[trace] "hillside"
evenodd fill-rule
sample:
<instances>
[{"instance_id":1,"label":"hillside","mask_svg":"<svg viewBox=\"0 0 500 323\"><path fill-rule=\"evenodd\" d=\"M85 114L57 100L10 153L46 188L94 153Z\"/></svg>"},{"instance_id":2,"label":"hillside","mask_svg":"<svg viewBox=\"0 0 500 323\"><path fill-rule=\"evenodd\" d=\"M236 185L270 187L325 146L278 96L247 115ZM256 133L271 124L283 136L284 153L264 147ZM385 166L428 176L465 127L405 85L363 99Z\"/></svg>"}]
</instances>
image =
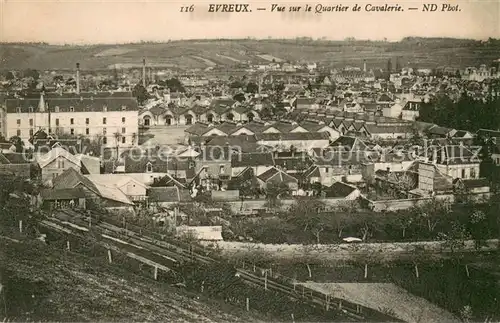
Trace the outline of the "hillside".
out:
<instances>
[{"instance_id":1,"label":"hillside","mask_svg":"<svg viewBox=\"0 0 500 323\"><path fill-rule=\"evenodd\" d=\"M19 244L2 239L0 253L0 281L4 287L4 295L0 294L1 307L0 318L4 319L4 311L7 310L9 321L134 321L138 322L151 321L160 322L164 321L179 322L238 322L259 321L258 314L246 313L241 309L206 299L197 299L197 296L176 288L158 284L153 281L101 263L96 260L72 254L66 254L62 251L37 243ZM3 295L7 296L3 302Z\"/></svg>"},{"instance_id":2,"label":"hillside","mask_svg":"<svg viewBox=\"0 0 500 323\"><path fill-rule=\"evenodd\" d=\"M83 69L91 70L112 68L116 63L118 68L140 66L143 57L147 57L148 65L160 67L199 68L218 66L226 67L236 65L241 62L264 63L274 60L307 61L325 62L334 66L356 65L360 67L365 59L369 68L385 68L390 57L394 68L397 56L404 67L409 62L411 66L426 68L448 65L464 67L477 65L483 63L487 64L500 56L500 46L497 41L483 43L475 40L418 38L406 38L398 42L366 41L327 41L300 39L292 40L255 40L251 39L231 40L186 40L163 43L144 43L113 45L98 45L84 46L36 44L20 44L4 43L0 45L0 70L33 68L38 69L73 69L76 62L80 62Z\"/></svg>"}]
</instances>

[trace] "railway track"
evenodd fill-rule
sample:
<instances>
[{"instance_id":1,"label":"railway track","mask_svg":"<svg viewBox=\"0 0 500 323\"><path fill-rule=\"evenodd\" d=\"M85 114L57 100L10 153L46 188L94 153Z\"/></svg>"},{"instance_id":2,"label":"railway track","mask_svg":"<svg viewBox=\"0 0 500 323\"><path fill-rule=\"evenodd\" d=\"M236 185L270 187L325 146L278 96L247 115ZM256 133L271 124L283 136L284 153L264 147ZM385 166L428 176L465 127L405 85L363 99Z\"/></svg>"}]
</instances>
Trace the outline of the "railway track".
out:
<instances>
[{"instance_id":1,"label":"railway track","mask_svg":"<svg viewBox=\"0 0 500 323\"><path fill-rule=\"evenodd\" d=\"M209 264L219 262L215 259L199 253L203 251L203 248L190 246L186 249L186 244L179 241L175 242L160 234L144 230L132 225L128 225L124 228L117 225L116 221L110 221L104 215L91 214L91 218L71 210L66 210L61 212L66 215L66 219L53 218L43 221L45 225L59 231L84 237L91 234L110 248L132 254L141 253L142 262L155 266L160 266L162 270L169 271L187 262L197 262L203 264ZM341 310L345 317L353 321L365 321L365 316L363 312L374 310L366 309L361 310L360 306L331 297L327 297L323 294L303 287L298 290L292 283L279 281L267 273L267 269L255 268L257 273L237 267L237 275L247 284L285 295L291 298L301 300L317 308L332 310Z\"/></svg>"}]
</instances>

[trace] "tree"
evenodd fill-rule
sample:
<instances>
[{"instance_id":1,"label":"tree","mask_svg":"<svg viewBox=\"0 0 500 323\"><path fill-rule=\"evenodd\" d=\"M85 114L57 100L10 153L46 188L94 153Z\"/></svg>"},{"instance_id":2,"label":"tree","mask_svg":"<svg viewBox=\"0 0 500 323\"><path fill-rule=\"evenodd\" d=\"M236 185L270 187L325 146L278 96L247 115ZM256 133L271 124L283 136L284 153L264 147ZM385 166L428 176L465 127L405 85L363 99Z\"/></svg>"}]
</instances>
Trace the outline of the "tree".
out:
<instances>
[{"instance_id":1,"label":"tree","mask_svg":"<svg viewBox=\"0 0 500 323\"><path fill-rule=\"evenodd\" d=\"M10 81L15 80L15 76L13 72L12 71L8 71L7 73L6 71L5 77L7 81Z\"/></svg>"},{"instance_id":2,"label":"tree","mask_svg":"<svg viewBox=\"0 0 500 323\"><path fill-rule=\"evenodd\" d=\"M36 81L37 80L39 79L40 75L40 74L37 70L33 69L27 69L23 72L23 76L26 78L31 78Z\"/></svg>"},{"instance_id":3,"label":"tree","mask_svg":"<svg viewBox=\"0 0 500 323\"><path fill-rule=\"evenodd\" d=\"M249 82L246 87L246 93L251 93L253 94L258 93L259 87L256 83L253 82Z\"/></svg>"},{"instance_id":4,"label":"tree","mask_svg":"<svg viewBox=\"0 0 500 323\"><path fill-rule=\"evenodd\" d=\"M341 239L343 231L348 225L352 223L353 219L353 215L357 210L359 205L357 201L346 201L338 206L339 212L334 213L334 219L337 228L338 238Z\"/></svg>"},{"instance_id":5,"label":"tree","mask_svg":"<svg viewBox=\"0 0 500 323\"><path fill-rule=\"evenodd\" d=\"M149 95L146 89L141 84L137 84L133 89L132 94L135 98L136 97L138 103L141 105L148 99L149 99Z\"/></svg>"},{"instance_id":6,"label":"tree","mask_svg":"<svg viewBox=\"0 0 500 323\"><path fill-rule=\"evenodd\" d=\"M285 215L287 222L294 224L295 226L302 227L304 232L310 231L315 236L317 244L320 244L320 235L328 226L328 220L322 212L325 207L324 203L316 198L312 197L308 197L306 198L300 198L295 201Z\"/></svg>"},{"instance_id":7,"label":"tree","mask_svg":"<svg viewBox=\"0 0 500 323\"><path fill-rule=\"evenodd\" d=\"M245 94L243 93L239 93L235 95L234 94L233 99L241 103L242 101L243 103L246 99Z\"/></svg>"},{"instance_id":8,"label":"tree","mask_svg":"<svg viewBox=\"0 0 500 323\"><path fill-rule=\"evenodd\" d=\"M16 152L20 153L23 152L24 147L24 143L20 137L18 136L12 136L8 141L16 147Z\"/></svg>"},{"instance_id":9,"label":"tree","mask_svg":"<svg viewBox=\"0 0 500 323\"><path fill-rule=\"evenodd\" d=\"M278 183L271 183L267 184L266 191L265 189L267 203L268 207L272 208L276 208L280 206L279 198L283 195L289 194L290 190L290 188L285 183L281 182Z\"/></svg>"},{"instance_id":10,"label":"tree","mask_svg":"<svg viewBox=\"0 0 500 323\"><path fill-rule=\"evenodd\" d=\"M176 78L172 78L170 79L169 79L164 83L168 88L171 92L177 92L184 93L185 91L185 89L181 82Z\"/></svg>"}]
</instances>

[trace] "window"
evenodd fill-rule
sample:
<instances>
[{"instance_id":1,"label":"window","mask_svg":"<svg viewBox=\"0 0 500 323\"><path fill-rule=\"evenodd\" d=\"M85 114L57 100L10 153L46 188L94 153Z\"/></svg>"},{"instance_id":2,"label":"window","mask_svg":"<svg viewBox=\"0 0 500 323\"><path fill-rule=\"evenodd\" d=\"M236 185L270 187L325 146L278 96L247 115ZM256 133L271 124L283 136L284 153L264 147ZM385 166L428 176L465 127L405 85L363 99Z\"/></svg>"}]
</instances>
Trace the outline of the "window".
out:
<instances>
[{"instance_id":1,"label":"window","mask_svg":"<svg viewBox=\"0 0 500 323\"><path fill-rule=\"evenodd\" d=\"M470 178L476 178L476 172L475 168L471 168L470 171Z\"/></svg>"},{"instance_id":2,"label":"window","mask_svg":"<svg viewBox=\"0 0 500 323\"><path fill-rule=\"evenodd\" d=\"M70 112L74 112L74 108L72 105L70 108Z\"/></svg>"},{"instance_id":3,"label":"window","mask_svg":"<svg viewBox=\"0 0 500 323\"><path fill-rule=\"evenodd\" d=\"M126 106L122 106L121 108L123 112L124 111L126 110Z\"/></svg>"},{"instance_id":4,"label":"window","mask_svg":"<svg viewBox=\"0 0 500 323\"><path fill-rule=\"evenodd\" d=\"M21 108L19 107L16 108L17 113L21 113Z\"/></svg>"},{"instance_id":5,"label":"window","mask_svg":"<svg viewBox=\"0 0 500 323\"><path fill-rule=\"evenodd\" d=\"M103 141L102 141L104 145L107 144L107 137L103 137Z\"/></svg>"},{"instance_id":6,"label":"window","mask_svg":"<svg viewBox=\"0 0 500 323\"><path fill-rule=\"evenodd\" d=\"M30 137L32 137L34 133L32 128L31 130L30 128L29 133Z\"/></svg>"},{"instance_id":7,"label":"window","mask_svg":"<svg viewBox=\"0 0 500 323\"><path fill-rule=\"evenodd\" d=\"M72 127L70 130L70 134L73 135L74 135L74 130Z\"/></svg>"},{"instance_id":8,"label":"window","mask_svg":"<svg viewBox=\"0 0 500 323\"><path fill-rule=\"evenodd\" d=\"M126 142L126 138L124 137L122 137L122 143L125 144Z\"/></svg>"},{"instance_id":9,"label":"window","mask_svg":"<svg viewBox=\"0 0 500 323\"><path fill-rule=\"evenodd\" d=\"M64 168L64 160L63 159L59 159L58 162L58 168Z\"/></svg>"},{"instance_id":10,"label":"window","mask_svg":"<svg viewBox=\"0 0 500 323\"><path fill-rule=\"evenodd\" d=\"M74 124L74 120L72 117L70 120L70 124L73 125Z\"/></svg>"},{"instance_id":11,"label":"window","mask_svg":"<svg viewBox=\"0 0 500 323\"><path fill-rule=\"evenodd\" d=\"M126 132L126 128L122 128L122 134L125 134Z\"/></svg>"},{"instance_id":12,"label":"window","mask_svg":"<svg viewBox=\"0 0 500 323\"><path fill-rule=\"evenodd\" d=\"M146 166L146 172L150 173L154 170L153 169L152 165L149 161Z\"/></svg>"},{"instance_id":13,"label":"window","mask_svg":"<svg viewBox=\"0 0 500 323\"><path fill-rule=\"evenodd\" d=\"M465 169L462 169L461 172L461 178L465 178Z\"/></svg>"},{"instance_id":14,"label":"window","mask_svg":"<svg viewBox=\"0 0 500 323\"><path fill-rule=\"evenodd\" d=\"M125 117L122 117L122 123L125 123L125 119L126 121Z\"/></svg>"},{"instance_id":15,"label":"window","mask_svg":"<svg viewBox=\"0 0 500 323\"><path fill-rule=\"evenodd\" d=\"M89 122L89 118L86 118L86 123L88 126Z\"/></svg>"},{"instance_id":16,"label":"window","mask_svg":"<svg viewBox=\"0 0 500 323\"><path fill-rule=\"evenodd\" d=\"M29 125L32 126L33 126L33 119L29 119Z\"/></svg>"},{"instance_id":17,"label":"window","mask_svg":"<svg viewBox=\"0 0 500 323\"><path fill-rule=\"evenodd\" d=\"M19 136L20 138L21 134L21 130L18 129L17 132L17 136Z\"/></svg>"},{"instance_id":18,"label":"window","mask_svg":"<svg viewBox=\"0 0 500 323\"><path fill-rule=\"evenodd\" d=\"M103 112L107 112L107 107L105 104L103 107Z\"/></svg>"},{"instance_id":19,"label":"window","mask_svg":"<svg viewBox=\"0 0 500 323\"><path fill-rule=\"evenodd\" d=\"M89 132L89 128L86 128L86 135L89 135L90 131Z\"/></svg>"},{"instance_id":20,"label":"window","mask_svg":"<svg viewBox=\"0 0 500 323\"><path fill-rule=\"evenodd\" d=\"M103 135L106 135L107 133L107 132L106 128L103 128Z\"/></svg>"},{"instance_id":21,"label":"window","mask_svg":"<svg viewBox=\"0 0 500 323\"><path fill-rule=\"evenodd\" d=\"M327 166L325 169L325 173L328 173L329 172L329 168Z\"/></svg>"},{"instance_id":22,"label":"window","mask_svg":"<svg viewBox=\"0 0 500 323\"><path fill-rule=\"evenodd\" d=\"M106 124L107 120L105 116L102 121L103 124Z\"/></svg>"},{"instance_id":23,"label":"window","mask_svg":"<svg viewBox=\"0 0 500 323\"><path fill-rule=\"evenodd\" d=\"M29 107L29 112L32 113L33 113L34 110L33 107Z\"/></svg>"},{"instance_id":24,"label":"window","mask_svg":"<svg viewBox=\"0 0 500 323\"><path fill-rule=\"evenodd\" d=\"M58 126L59 126L59 119L55 119L55 125Z\"/></svg>"},{"instance_id":25,"label":"window","mask_svg":"<svg viewBox=\"0 0 500 323\"><path fill-rule=\"evenodd\" d=\"M17 119L17 125L20 126L21 124L21 119Z\"/></svg>"},{"instance_id":26,"label":"window","mask_svg":"<svg viewBox=\"0 0 500 323\"><path fill-rule=\"evenodd\" d=\"M226 166L222 165L220 167L220 172L222 175L225 171L225 167Z\"/></svg>"}]
</instances>

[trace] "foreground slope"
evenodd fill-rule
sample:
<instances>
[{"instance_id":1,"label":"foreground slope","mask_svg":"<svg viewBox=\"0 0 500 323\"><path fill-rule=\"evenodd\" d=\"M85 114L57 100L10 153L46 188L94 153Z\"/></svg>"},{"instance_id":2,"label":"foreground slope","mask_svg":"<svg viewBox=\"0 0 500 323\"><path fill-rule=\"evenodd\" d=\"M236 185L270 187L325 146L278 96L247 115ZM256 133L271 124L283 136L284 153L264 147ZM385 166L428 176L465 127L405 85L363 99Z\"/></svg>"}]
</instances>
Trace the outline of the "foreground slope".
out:
<instances>
[{"instance_id":1,"label":"foreground slope","mask_svg":"<svg viewBox=\"0 0 500 323\"><path fill-rule=\"evenodd\" d=\"M243 312L242 309L214 302L176 288L161 284L149 279L128 273L120 268L108 265L104 262L59 250L35 242L17 243L0 238L0 281L3 286L3 293L0 298L5 298L5 304L0 311L0 318L7 316L9 320L20 321L142 321L209 322L238 322L259 321L258 314Z\"/></svg>"}]
</instances>

